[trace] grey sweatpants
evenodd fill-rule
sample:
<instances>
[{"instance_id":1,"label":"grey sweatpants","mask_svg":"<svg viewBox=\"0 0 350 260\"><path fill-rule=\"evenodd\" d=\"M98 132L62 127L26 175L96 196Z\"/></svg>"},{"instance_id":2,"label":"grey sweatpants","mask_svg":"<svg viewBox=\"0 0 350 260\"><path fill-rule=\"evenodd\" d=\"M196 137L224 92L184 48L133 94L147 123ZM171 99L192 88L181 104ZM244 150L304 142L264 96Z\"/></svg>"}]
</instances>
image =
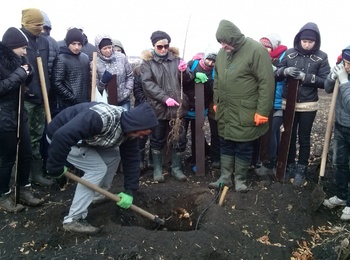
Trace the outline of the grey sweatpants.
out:
<instances>
[{"instance_id":1,"label":"grey sweatpants","mask_svg":"<svg viewBox=\"0 0 350 260\"><path fill-rule=\"evenodd\" d=\"M96 147L92 148L88 147L81 147L73 146L67 158L67 161L84 172L83 179L102 188L107 189L111 187L112 182L120 161L119 147L108 148ZM94 198L95 192L91 189L83 185L78 183L69 213L64 219L63 223L68 223L74 220L87 218L88 208Z\"/></svg>"}]
</instances>

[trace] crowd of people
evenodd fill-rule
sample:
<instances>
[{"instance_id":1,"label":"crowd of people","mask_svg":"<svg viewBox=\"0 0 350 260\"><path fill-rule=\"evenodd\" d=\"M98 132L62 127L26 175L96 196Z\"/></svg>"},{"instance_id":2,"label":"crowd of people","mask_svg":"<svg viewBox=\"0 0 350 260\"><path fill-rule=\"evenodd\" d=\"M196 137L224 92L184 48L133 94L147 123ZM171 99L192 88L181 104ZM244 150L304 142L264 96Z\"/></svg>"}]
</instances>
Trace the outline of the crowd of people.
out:
<instances>
[{"instance_id":1,"label":"crowd of people","mask_svg":"<svg viewBox=\"0 0 350 260\"><path fill-rule=\"evenodd\" d=\"M171 155L171 175L179 182L187 181L187 177L183 170L183 155L190 135L191 141L191 156L186 160L196 171L196 113L203 113L210 126L210 140L204 139L205 155L211 166L220 170L220 177L214 182L208 183L209 189L219 189L223 186L233 187L236 192L248 192L247 173L251 167L257 143L268 140L268 155L262 166L254 170L258 176L276 175L276 164L288 91L288 79L295 79L299 81L293 126L284 181L291 182L296 187L302 187L306 184L311 132L318 107L318 90L323 88L330 94L339 81L340 92L337 102L334 136L335 141L333 162L337 187L337 195L324 201L327 207L345 206L341 219L350 219L350 197L348 192L350 143L348 138L350 111L349 102L350 46L344 49L339 63L331 70L326 52L321 51L321 35L316 23L308 22L296 33L292 48L283 45L280 36L274 32L257 41L245 36L235 24L227 20L220 21L215 36L219 44L217 50L208 50L196 54L188 63L180 57L179 49L171 45L171 36L163 31L154 31L150 37L151 47L142 52L139 67L130 63L121 42L107 34L96 36L94 44L89 43L82 26L69 26L64 40L58 42L50 36L52 26L47 13L35 8L22 10L21 28L10 27L4 34L0 43L0 169L0 210L17 213L24 209L23 205L36 206L43 204L43 200L36 197L31 188L31 183L50 187L72 167L81 171L84 180L108 190L119 167L124 175L124 191L118 194L120 207L129 209L138 186L140 172L145 166L146 141L150 143L148 166L152 165L154 183L166 182L163 174L164 154L169 151ZM78 183L68 215L64 217L63 228L69 231L94 234L100 230L85 221L90 204L100 200L105 197ZM105 102L97 102L93 97L94 88L109 95ZM21 188L18 196L11 196L11 172L16 176L14 185ZM196 111L196 103L200 99L204 105L204 111ZM205 88L203 97L197 97L195 89L201 87ZM49 106L45 106L45 92L49 101ZM36 61L39 56L42 63Z\"/></svg>"}]
</instances>

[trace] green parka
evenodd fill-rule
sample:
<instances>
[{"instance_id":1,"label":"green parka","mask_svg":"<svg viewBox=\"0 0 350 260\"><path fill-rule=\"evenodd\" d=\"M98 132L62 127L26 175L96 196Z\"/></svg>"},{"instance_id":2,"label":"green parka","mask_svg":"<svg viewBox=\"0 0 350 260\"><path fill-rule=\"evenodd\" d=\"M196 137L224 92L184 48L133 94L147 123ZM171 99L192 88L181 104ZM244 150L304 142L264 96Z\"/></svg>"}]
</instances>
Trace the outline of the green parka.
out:
<instances>
[{"instance_id":1,"label":"green parka","mask_svg":"<svg viewBox=\"0 0 350 260\"><path fill-rule=\"evenodd\" d=\"M255 140L267 132L269 125L268 123L256 126L254 120L255 113L268 117L273 106L274 91L275 85L273 72L269 55L265 48L258 42L250 38L246 38L234 24L226 20L222 20L220 23L216 33L216 37L219 42L224 42L234 47L234 51L228 52L222 48L218 53L215 65L214 92L214 105L217 105L216 118L218 125L219 136L225 139L234 141L243 142Z\"/></svg>"}]
</instances>

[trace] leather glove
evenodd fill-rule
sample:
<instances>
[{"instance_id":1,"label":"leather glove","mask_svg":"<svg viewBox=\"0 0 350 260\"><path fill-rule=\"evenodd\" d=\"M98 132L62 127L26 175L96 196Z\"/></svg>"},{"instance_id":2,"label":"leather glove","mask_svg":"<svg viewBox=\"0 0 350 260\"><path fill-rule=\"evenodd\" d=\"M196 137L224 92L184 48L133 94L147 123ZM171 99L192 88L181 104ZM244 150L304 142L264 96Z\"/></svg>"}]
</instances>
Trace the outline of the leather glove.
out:
<instances>
[{"instance_id":1,"label":"leather glove","mask_svg":"<svg viewBox=\"0 0 350 260\"><path fill-rule=\"evenodd\" d=\"M268 122L268 117L260 115L256 113L255 112L254 119L255 125L258 126L260 125Z\"/></svg>"},{"instance_id":2,"label":"leather glove","mask_svg":"<svg viewBox=\"0 0 350 260\"><path fill-rule=\"evenodd\" d=\"M296 79L304 81L305 77L305 73L301 71L300 71L298 76L294 78Z\"/></svg>"},{"instance_id":3,"label":"leather glove","mask_svg":"<svg viewBox=\"0 0 350 260\"><path fill-rule=\"evenodd\" d=\"M47 171L47 175L54 178L58 178L57 179L62 177L67 171L67 167L65 166L63 166L63 169L59 171L55 172Z\"/></svg>"},{"instance_id":4,"label":"leather glove","mask_svg":"<svg viewBox=\"0 0 350 260\"><path fill-rule=\"evenodd\" d=\"M131 205L133 201L133 196L130 195L123 192L121 192L117 195L120 199L120 201L116 203L116 204L122 208L126 209L130 208Z\"/></svg>"},{"instance_id":5,"label":"leather glove","mask_svg":"<svg viewBox=\"0 0 350 260\"><path fill-rule=\"evenodd\" d=\"M112 74L106 70L103 75L101 81L102 83L107 84L112 77Z\"/></svg>"},{"instance_id":6,"label":"leather glove","mask_svg":"<svg viewBox=\"0 0 350 260\"><path fill-rule=\"evenodd\" d=\"M294 67L289 67L283 70L285 71L283 72L285 76L289 76L288 75L294 78L296 78L298 75L299 77L300 71L298 68Z\"/></svg>"},{"instance_id":7,"label":"leather glove","mask_svg":"<svg viewBox=\"0 0 350 260\"><path fill-rule=\"evenodd\" d=\"M213 109L216 114L217 109L217 105L213 105Z\"/></svg>"},{"instance_id":8,"label":"leather glove","mask_svg":"<svg viewBox=\"0 0 350 260\"><path fill-rule=\"evenodd\" d=\"M208 78L206 74L205 73L197 72L196 75L195 82L198 83L203 83L207 82Z\"/></svg>"},{"instance_id":9,"label":"leather glove","mask_svg":"<svg viewBox=\"0 0 350 260\"><path fill-rule=\"evenodd\" d=\"M334 72L337 76L339 80L340 84L343 84L348 82L349 81L348 78L348 73L347 73L343 64L339 64L334 68Z\"/></svg>"},{"instance_id":10,"label":"leather glove","mask_svg":"<svg viewBox=\"0 0 350 260\"><path fill-rule=\"evenodd\" d=\"M168 107L177 106L179 106L179 103L175 100L171 98L168 98L165 102Z\"/></svg>"},{"instance_id":11,"label":"leather glove","mask_svg":"<svg viewBox=\"0 0 350 260\"><path fill-rule=\"evenodd\" d=\"M179 71L183 72L184 71L185 71L187 67L187 63L185 61L181 60L180 61L178 67Z\"/></svg>"}]
</instances>

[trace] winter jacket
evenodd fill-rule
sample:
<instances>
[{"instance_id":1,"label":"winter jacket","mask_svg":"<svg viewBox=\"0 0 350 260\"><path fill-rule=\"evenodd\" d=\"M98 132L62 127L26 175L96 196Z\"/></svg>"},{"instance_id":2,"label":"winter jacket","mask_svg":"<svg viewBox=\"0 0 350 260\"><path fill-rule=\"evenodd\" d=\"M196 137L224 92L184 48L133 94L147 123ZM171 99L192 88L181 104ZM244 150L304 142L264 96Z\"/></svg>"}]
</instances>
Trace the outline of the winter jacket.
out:
<instances>
[{"instance_id":1,"label":"winter jacket","mask_svg":"<svg viewBox=\"0 0 350 260\"><path fill-rule=\"evenodd\" d=\"M95 41L95 45L97 49L97 62L96 66L97 70L97 75L96 82L100 91L102 91L107 85L101 82L101 80L103 75L106 70L112 74L112 75L116 75L117 84L118 88L118 103L124 101L129 100L133 90L134 80L132 68L126 56L120 52L113 52L111 57L107 57L103 56L98 47L102 39L107 38L111 38L107 35L101 35L96 37Z\"/></svg>"},{"instance_id":2,"label":"winter jacket","mask_svg":"<svg viewBox=\"0 0 350 260\"><path fill-rule=\"evenodd\" d=\"M23 27L21 29L28 39L27 56L28 61L33 67L33 77L31 83L26 87L28 87L25 94L25 101L36 104L43 104L42 92L39 73L37 62L37 57L40 56L42 61L43 69L47 91L48 94L50 91L49 68L49 63L48 65L49 57L49 49L50 51L49 43L45 36L42 35L36 36L31 33Z\"/></svg>"},{"instance_id":3,"label":"winter jacket","mask_svg":"<svg viewBox=\"0 0 350 260\"><path fill-rule=\"evenodd\" d=\"M53 65L52 84L52 90L57 98L58 105L60 110L78 103L89 102L91 98L91 89L90 62L88 56L84 53L75 54L70 51L67 47L61 47L59 56L55 59Z\"/></svg>"},{"instance_id":4,"label":"winter jacket","mask_svg":"<svg viewBox=\"0 0 350 260\"><path fill-rule=\"evenodd\" d=\"M174 98L180 105L182 101L182 110L178 112L182 118L187 113L188 103L187 96L183 93L183 100L181 100L181 73L178 69L179 61L180 63L179 50L174 47L170 47L167 56L163 57L157 56L154 52L154 50L144 50L141 55L142 60L141 67L141 76L143 85L143 89L148 101L154 109L157 116L158 120L170 120L178 117L177 116L178 106L168 107L165 102L169 98ZM186 82L192 78L188 67L184 73L183 71L183 81Z\"/></svg>"},{"instance_id":5,"label":"winter jacket","mask_svg":"<svg viewBox=\"0 0 350 260\"><path fill-rule=\"evenodd\" d=\"M286 78L284 74L284 69L291 67L296 67L306 74L304 81L300 81L297 97L297 103L303 103L310 102L310 106L304 106L301 104L296 104L296 111L311 110L317 110L318 92L318 88L324 88L324 83L330 70L327 54L320 50L321 40L319 29L315 23L306 23L300 30L294 39L294 48L288 49L276 71L276 79L280 81ZM308 51L302 49L300 37L301 32L308 29L317 32L318 37L312 50ZM287 98L288 87L286 86L283 91L283 98Z\"/></svg>"},{"instance_id":6,"label":"winter jacket","mask_svg":"<svg viewBox=\"0 0 350 260\"><path fill-rule=\"evenodd\" d=\"M58 55L59 53L59 47L57 41L52 37L51 36L44 33L42 34L45 36L49 43L49 61L48 59L49 72L50 80L51 78L53 62Z\"/></svg>"},{"instance_id":7,"label":"winter jacket","mask_svg":"<svg viewBox=\"0 0 350 260\"><path fill-rule=\"evenodd\" d=\"M348 77L349 81L347 83L339 85L339 90L336 103L335 114L335 122L345 127L350 127L350 76L348 73ZM327 77L327 78L324 85L325 91L328 93L333 93L335 82L331 77L331 72ZM350 47L349 45L346 49L350 51Z\"/></svg>"},{"instance_id":8,"label":"winter jacket","mask_svg":"<svg viewBox=\"0 0 350 260\"><path fill-rule=\"evenodd\" d=\"M52 120L47 127L47 138L51 140L47 165L47 172L60 172L63 168L72 146L77 145L93 147L95 146L102 147L110 147L119 146L121 158L123 163L124 175L124 188L127 190L137 190L138 186L139 170L139 161L138 138L126 139L120 123L122 114L125 110L124 108L96 102L90 102L88 103L83 103L72 106L62 111L56 116Z\"/></svg>"},{"instance_id":9,"label":"winter jacket","mask_svg":"<svg viewBox=\"0 0 350 260\"><path fill-rule=\"evenodd\" d=\"M216 35L218 41L227 43L236 49L228 53L222 48L218 53L215 65L214 88L214 105L217 105L216 118L218 125L219 136L225 139L234 141L243 142L254 140L266 133L269 127L267 123L256 126L254 120L255 113L268 117L272 109L274 96L275 84L273 72L269 55L265 48L258 42L250 38L246 38L234 24L226 20L222 20L219 25Z\"/></svg>"},{"instance_id":10,"label":"winter jacket","mask_svg":"<svg viewBox=\"0 0 350 260\"><path fill-rule=\"evenodd\" d=\"M27 64L26 58L21 58L16 55L13 50L4 45L0 41L0 132L8 132L17 131L18 117L19 93L20 86L23 84L29 84L31 77L29 77L24 69L20 67L23 64ZM23 123L27 122L26 111L23 106Z\"/></svg>"}]
</instances>

